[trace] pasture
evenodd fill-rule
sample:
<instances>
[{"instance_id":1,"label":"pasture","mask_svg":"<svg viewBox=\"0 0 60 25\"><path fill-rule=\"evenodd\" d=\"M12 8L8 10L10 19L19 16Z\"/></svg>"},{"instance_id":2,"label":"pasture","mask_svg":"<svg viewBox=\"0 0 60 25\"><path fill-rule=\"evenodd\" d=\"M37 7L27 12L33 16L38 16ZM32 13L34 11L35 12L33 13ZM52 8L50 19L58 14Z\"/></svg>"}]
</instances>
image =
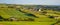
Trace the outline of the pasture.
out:
<instances>
[{"instance_id":1,"label":"pasture","mask_svg":"<svg viewBox=\"0 0 60 25\"><path fill-rule=\"evenodd\" d=\"M33 22L25 21L15 22L17 21L13 22L9 22L5 21L4 22L0 22L0 25L51 25L55 23L56 22Z\"/></svg>"},{"instance_id":2,"label":"pasture","mask_svg":"<svg viewBox=\"0 0 60 25\"><path fill-rule=\"evenodd\" d=\"M48 10L46 9L45 11L44 8L43 9L41 9L42 11L36 11L36 10L34 11L34 7L31 6L31 7L29 7L29 9L27 9L24 5L23 6L16 7L16 5L13 5L11 6L11 5L9 6L9 5L0 5L0 17L1 19L0 19L0 25L52 25L58 21L55 19L55 16L56 18L59 18L60 17L60 12L59 11ZM11 17L13 17L12 21L11 21ZM15 17L17 20L13 20ZM38 8L37 6L36 7ZM4 19L6 19L4 20ZM57 23L57 24L59 24ZM20 10L21 10L21 11ZM57 17L56 16L57 16ZM2 17L2 18L1 17ZM60 20L60 19L59 20ZM6 21L5 20L6 20ZM18 21L17 21L18 20Z\"/></svg>"}]
</instances>

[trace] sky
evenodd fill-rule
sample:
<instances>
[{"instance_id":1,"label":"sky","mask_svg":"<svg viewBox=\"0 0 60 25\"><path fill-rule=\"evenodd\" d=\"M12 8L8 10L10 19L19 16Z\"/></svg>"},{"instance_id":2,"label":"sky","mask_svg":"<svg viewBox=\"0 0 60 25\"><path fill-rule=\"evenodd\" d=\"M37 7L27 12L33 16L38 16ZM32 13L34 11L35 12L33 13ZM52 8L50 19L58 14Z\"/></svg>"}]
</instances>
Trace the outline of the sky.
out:
<instances>
[{"instance_id":1,"label":"sky","mask_svg":"<svg viewBox=\"0 0 60 25\"><path fill-rule=\"evenodd\" d=\"M0 3L4 3L11 4L26 4L33 5L31 4L36 5L60 5L60 0L0 0Z\"/></svg>"}]
</instances>

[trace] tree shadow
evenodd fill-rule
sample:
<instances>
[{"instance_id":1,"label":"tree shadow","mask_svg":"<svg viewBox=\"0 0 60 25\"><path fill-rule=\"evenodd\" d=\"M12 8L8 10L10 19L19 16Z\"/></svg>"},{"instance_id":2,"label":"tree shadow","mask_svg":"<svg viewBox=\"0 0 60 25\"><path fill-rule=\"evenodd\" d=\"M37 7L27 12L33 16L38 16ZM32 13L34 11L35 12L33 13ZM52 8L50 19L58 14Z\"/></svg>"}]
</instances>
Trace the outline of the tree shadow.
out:
<instances>
[{"instance_id":1,"label":"tree shadow","mask_svg":"<svg viewBox=\"0 0 60 25\"><path fill-rule=\"evenodd\" d=\"M25 15L33 17L38 18L38 17L32 14L28 13L25 14Z\"/></svg>"}]
</instances>

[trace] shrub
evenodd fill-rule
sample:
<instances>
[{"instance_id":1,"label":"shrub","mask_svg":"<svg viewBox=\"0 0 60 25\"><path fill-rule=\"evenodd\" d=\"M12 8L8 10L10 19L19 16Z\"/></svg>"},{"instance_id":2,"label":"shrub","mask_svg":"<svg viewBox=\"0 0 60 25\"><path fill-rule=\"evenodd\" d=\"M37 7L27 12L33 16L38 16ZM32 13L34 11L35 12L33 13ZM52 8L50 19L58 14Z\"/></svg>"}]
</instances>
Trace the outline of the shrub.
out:
<instances>
[{"instance_id":1,"label":"shrub","mask_svg":"<svg viewBox=\"0 0 60 25\"><path fill-rule=\"evenodd\" d=\"M32 18L28 18L30 21L34 21L34 19Z\"/></svg>"},{"instance_id":2,"label":"shrub","mask_svg":"<svg viewBox=\"0 0 60 25\"><path fill-rule=\"evenodd\" d=\"M54 18L54 16L47 16L50 18Z\"/></svg>"},{"instance_id":3,"label":"shrub","mask_svg":"<svg viewBox=\"0 0 60 25\"><path fill-rule=\"evenodd\" d=\"M0 17L0 21L2 21L4 19L1 15Z\"/></svg>"},{"instance_id":4,"label":"shrub","mask_svg":"<svg viewBox=\"0 0 60 25\"><path fill-rule=\"evenodd\" d=\"M47 12L45 11L43 11L42 14L43 15L47 14Z\"/></svg>"},{"instance_id":5,"label":"shrub","mask_svg":"<svg viewBox=\"0 0 60 25\"><path fill-rule=\"evenodd\" d=\"M10 17L9 20L10 21L17 21L18 19L14 17Z\"/></svg>"},{"instance_id":6,"label":"shrub","mask_svg":"<svg viewBox=\"0 0 60 25\"><path fill-rule=\"evenodd\" d=\"M8 18L4 18L4 21L9 21L9 19Z\"/></svg>"}]
</instances>

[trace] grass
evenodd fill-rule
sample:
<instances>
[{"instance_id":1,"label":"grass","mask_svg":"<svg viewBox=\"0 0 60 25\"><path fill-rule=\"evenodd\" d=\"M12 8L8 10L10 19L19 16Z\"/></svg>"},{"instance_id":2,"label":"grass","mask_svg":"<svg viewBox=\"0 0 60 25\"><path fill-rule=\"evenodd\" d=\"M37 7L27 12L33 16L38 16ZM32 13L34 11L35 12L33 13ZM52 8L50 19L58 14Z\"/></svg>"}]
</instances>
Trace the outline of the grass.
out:
<instances>
[{"instance_id":1,"label":"grass","mask_svg":"<svg viewBox=\"0 0 60 25\"><path fill-rule=\"evenodd\" d=\"M41 13L42 11L39 12L40 11L36 12L37 11L27 10L27 9L21 9L23 12L26 12L26 13L23 13L15 9L15 8L0 8L0 14L3 18L10 18L11 17L21 18L22 17L24 19L24 18L28 18L30 17L33 18L33 16L27 16L27 15L25 15L26 13L30 13L40 18L35 18L35 21L33 22L32 21L17 21L17 22L15 21L10 22L10 21L3 21L4 22L0 21L0 25L51 25L51 24L54 24L56 21L55 19L50 19L50 18L48 18L48 15L51 15L51 16L59 16L60 17L60 12L58 12L56 11L56 14L55 11L52 11L52 10L47 10L48 13L46 15L42 15L42 13ZM38 23L37 21L39 21ZM54 13L55 13L55 14Z\"/></svg>"},{"instance_id":2,"label":"grass","mask_svg":"<svg viewBox=\"0 0 60 25\"><path fill-rule=\"evenodd\" d=\"M56 22L29 22L25 21L15 22L8 22L4 21L6 22L0 22L0 24L7 25L50 25Z\"/></svg>"},{"instance_id":3,"label":"grass","mask_svg":"<svg viewBox=\"0 0 60 25\"><path fill-rule=\"evenodd\" d=\"M11 8L0 8L0 15L5 18L13 17L17 17L17 18L21 17L25 18L26 17L31 17L24 14L25 13L20 12L15 9Z\"/></svg>"},{"instance_id":4,"label":"grass","mask_svg":"<svg viewBox=\"0 0 60 25\"><path fill-rule=\"evenodd\" d=\"M51 19L48 18L44 15L39 15L38 13L39 17L39 18L36 19L35 22L31 22L25 21L15 22L17 21L12 22L8 21L10 22L5 21L3 22L0 21L0 25L50 25L56 22L55 21L53 18L51 23ZM0 15L1 15L5 18L9 18L11 16L23 17L23 18L27 17L31 17L29 16L23 15L25 14L14 9L9 8L9 10L5 9L1 9L0 11ZM36 21L40 21L41 22L36 22Z\"/></svg>"}]
</instances>

